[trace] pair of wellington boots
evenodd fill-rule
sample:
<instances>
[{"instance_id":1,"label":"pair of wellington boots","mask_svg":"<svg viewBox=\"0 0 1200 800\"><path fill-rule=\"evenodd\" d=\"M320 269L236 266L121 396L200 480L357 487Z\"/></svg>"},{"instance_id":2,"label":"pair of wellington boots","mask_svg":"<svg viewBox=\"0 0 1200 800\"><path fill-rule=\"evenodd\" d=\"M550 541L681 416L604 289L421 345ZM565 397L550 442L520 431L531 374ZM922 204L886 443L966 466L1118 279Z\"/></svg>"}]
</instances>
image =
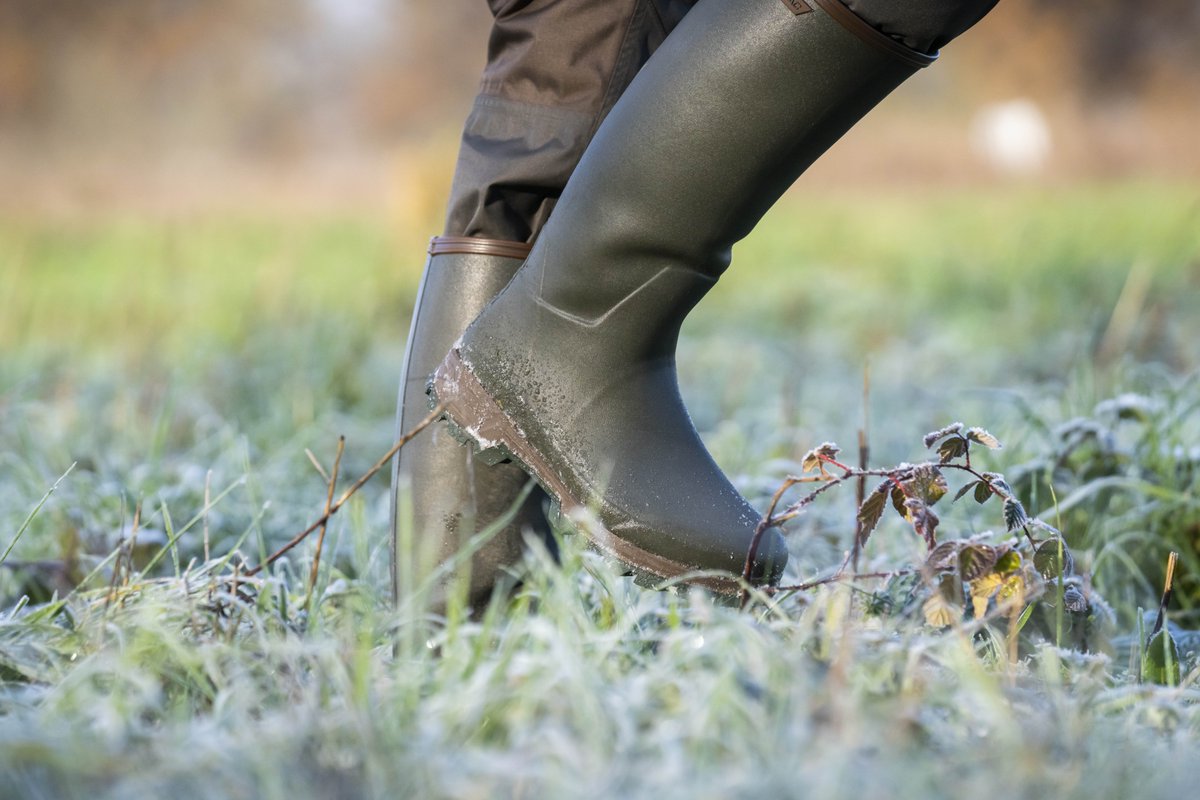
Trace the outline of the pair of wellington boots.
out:
<instances>
[{"instance_id":1,"label":"pair of wellington boots","mask_svg":"<svg viewBox=\"0 0 1200 800\"><path fill-rule=\"evenodd\" d=\"M434 563L453 557L469 534L499 520L495 534L461 566L469 567L469 600L480 604L521 551L524 537L544 535L540 491L521 496L528 473L596 548L647 578L700 584L723 594L738 593L745 564L753 583L776 583L789 557L781 532L769 529L750 553L761 518L715 465L687 415L676 381L675 348L682 320L728 267L732 248L810 164L901 82L934 58L871 25L837 0L701 0L643 68L598 130L530 253L518 245L480 240L434 240L407 358L400 427L405 428L439 405L450 422L399 459L416 507L412 542L430 546ZM995 2L943 3L945 30L920 44L939 44L975 22ZM397 546L397 576L413 569L412 547ZM446 433L472 443L459 448ZM909 4L878 0L887 9Z\"/></svg>"}]
</instances>

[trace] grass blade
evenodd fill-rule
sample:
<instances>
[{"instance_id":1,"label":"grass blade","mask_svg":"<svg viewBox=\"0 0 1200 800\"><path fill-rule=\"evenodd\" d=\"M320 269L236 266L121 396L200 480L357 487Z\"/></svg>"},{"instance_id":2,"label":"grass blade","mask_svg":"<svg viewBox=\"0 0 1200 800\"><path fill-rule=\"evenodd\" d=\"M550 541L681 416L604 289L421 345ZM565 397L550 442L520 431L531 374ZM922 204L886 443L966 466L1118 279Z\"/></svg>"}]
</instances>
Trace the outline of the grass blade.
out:
<instances>
[{"instance_id":1,"label":"grass blade","mask_svg":"<svg viewBox=\"0 0 1200 800\"><path fill-rule=\"evenodd\" d=\"M71 472L76 467L76 461L64 472L46 492L28 515L18 530L0 558L0 564L4 563L33 520L61 483Z\"/></svg>"}]
</instances>

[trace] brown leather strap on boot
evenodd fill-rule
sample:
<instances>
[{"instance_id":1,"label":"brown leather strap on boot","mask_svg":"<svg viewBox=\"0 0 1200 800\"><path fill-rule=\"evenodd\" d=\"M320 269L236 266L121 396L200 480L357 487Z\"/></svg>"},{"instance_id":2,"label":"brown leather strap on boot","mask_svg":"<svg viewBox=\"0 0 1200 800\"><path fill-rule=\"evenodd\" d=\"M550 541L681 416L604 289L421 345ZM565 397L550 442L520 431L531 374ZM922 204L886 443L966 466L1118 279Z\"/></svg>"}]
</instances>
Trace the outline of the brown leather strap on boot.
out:
<instances>
[{"instance_id":1,"label":"brown leather strap on boot","mask_svg":"<svg viewBox=\"0 0 1200 800\"><path fill-rule=\"evenodd\" d=\"M469 237L436 237L431 238L427 253L431 255L460 254L485 255L525 260L533 245L527 243Z\"/></svg>"}]
</instances>

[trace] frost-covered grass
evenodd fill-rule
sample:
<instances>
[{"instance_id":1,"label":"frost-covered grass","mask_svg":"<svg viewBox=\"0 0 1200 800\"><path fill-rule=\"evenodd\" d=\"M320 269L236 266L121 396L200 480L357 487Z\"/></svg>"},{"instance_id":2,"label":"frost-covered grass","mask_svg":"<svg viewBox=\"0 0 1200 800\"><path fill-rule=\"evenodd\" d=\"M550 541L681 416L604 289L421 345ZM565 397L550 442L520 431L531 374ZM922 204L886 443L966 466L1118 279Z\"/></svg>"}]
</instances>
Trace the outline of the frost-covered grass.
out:
<instances>
[{"instance_id":1,"label":"frost-covered grass","mask_svg":"<svg viewBox=\"0 0 1200 800\"><path fill-rule=\"evenodd\" d=\"M204 588L173 578L142 588L121 607L80 603L69 619L5 621L3 646L36 669L22 681L6 681L0 738L6 796L326 797L331 796L498 797L713 797L758 795L844 797L955 796L998 786L1013 797L1184 797L1199 774L1200 696L1193 673L1181 689L1140 687L1107 677L1105 663L1045 648L1015 666L980 657L966 637L847 617L847 590L820 591L807 604L760 616L712 606L703 596L672 597L634 589L600 563L571 552L568 575L541 566L513 607L434 631L404 615L387 613L369 585L352 584L326 596L306 629L283 624L270 593L237 624L213 621L203 610Z\"/></svg>"},{"instance_id":2,"label":"frost-covered grass","mask_svg":"<svg viewBox=\"0 0 1200 800\"><path fill-rule=\"evenodd\" d=\"M837 585L744 614L701 595L643 591L567 537L562 570L532 552L520 595L479 619L431 624L417 604L391 610L387 596L386 480L372 481L331 522L313 600L304 605L315 540L305 541L239 597L220 578L228 556L253 565L321 513L326 485L305 451L329 469L338 435L348 436L342 475L359 475L387 448L406 316L419 268L420 236L369 219L0 222L0 553L24 529L0 571L0 797L254 797L947 796L1186 797L1200 777L1200 674L1189 660L1177 688L1139 686L1116 660L1033 645L1016 664L990 638L927 630L915 620L864 616L859 590ZM1196 489L1200 281L1200 192L1183 186L1127 186L907 196L790 197L737 253L737 266L687 325L680 370L692 412L717 458L759 507L810 446L834 438L852 452L862 419L862 371L869 361L872 463L924 459L920 435L955 419L986 427L1006 443L985 466L1006 472L1032 511L1061 522L1078 560L1118 609L1118 636L1131 633L1137 606L1155 606L1162 553L1182 551L1177 621L1193 625L1200 517ZM823 574L840 562L853 523L853 496L843 491L789 527L795 579ZM922 548L898 521L877 531L865 556L870 568L907 564ZM943 517L945 533L965 536L999 524L966 505ZM71 468L31 520L39 500Z\"/></svg>"}]
</instances>

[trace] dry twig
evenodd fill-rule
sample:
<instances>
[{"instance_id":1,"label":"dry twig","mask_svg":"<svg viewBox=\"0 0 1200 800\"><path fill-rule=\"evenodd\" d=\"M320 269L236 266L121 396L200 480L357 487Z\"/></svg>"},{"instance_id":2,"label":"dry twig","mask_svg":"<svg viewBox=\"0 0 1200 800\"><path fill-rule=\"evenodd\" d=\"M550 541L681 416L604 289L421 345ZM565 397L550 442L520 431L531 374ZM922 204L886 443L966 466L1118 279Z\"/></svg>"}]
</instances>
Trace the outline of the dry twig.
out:
<instances>
[{"instance_id":1,"label":"dry twig","mask_svg":"<svg viewBox=\"0 0 1200 800\"><path fill-rule=\"evenodd\" d=\"M361 476L331 504L327 504L327 510L322 516L306 528L294 536L285 544L269 556L262 563L243 572L243 577L252 577L273 563L300 543L313 532L324 527L332 516L373 477L388 464L401 448L441 416L444 411L444 405L438 405L412 429L399 438L395 444L365 473Z\"/></svg>"},{"instance_id":2,"label":"dry twig","mask_svg":"<svg viewBox=\"0 0 1200 800\"><path fill-rule=\"evenodd\" d=\"M330 516L342 458L345 446L345 435L339 437L336 454L331 473L328 479L328 488L327 501L325 507L325 519ZM324 539L327 529L327 523L322 522L313 559L307 591L307 597L311 598L317 579Z\"/></svg>"}]
</instances>

